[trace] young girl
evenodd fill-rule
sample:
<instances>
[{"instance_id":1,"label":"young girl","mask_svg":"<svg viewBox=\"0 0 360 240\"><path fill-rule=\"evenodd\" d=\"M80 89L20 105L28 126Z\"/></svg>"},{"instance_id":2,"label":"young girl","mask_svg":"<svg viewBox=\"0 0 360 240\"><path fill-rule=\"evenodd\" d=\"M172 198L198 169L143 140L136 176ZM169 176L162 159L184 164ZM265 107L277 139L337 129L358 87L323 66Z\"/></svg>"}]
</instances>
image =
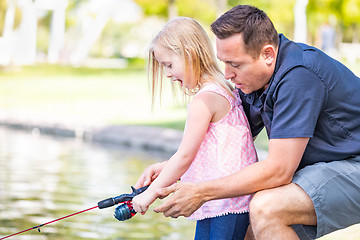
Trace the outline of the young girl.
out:
<instances>
[{"instance_id":1,"label":"young girl","mask_svg":"<svg viewBox=\"0 0 360 240\"><path fill-rule=\"evenodd\" d=\"M157 35L150 46L149 57L149 64L152 75L152 88L153 102L157 86L161 89L163 72L172 82L179 82L185 94L194 96L188 107L188 116L182 141L176 153L165 163L161 172L151 184L147 190L133 199L133 206L136 212L140 212L144 214L157 197L156 190L163 187L169 186L174 183L181 177L181 181L194 182L206 181L227 176L257 161L257 157L248 123L239 99L230 84L228 84L218 67L211 43L204 29L192 18L178 17L168 22ZM248 225L248 216L250 195L240 197L209 201L192 214L189 219L197 220L195 239L243 239Z\"/></svg>"}]
</instances>

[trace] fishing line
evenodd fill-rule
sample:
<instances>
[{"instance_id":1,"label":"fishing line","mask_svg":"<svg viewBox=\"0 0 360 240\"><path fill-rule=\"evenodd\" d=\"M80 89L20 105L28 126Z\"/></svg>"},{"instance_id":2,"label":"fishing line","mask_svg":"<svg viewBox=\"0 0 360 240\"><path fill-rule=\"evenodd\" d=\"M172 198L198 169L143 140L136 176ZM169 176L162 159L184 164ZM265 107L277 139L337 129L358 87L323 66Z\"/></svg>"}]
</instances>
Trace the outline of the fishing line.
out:
<instances>
[{"instance_id":1,"label":"fishing line","mask_svg":"<svg viewBox=\"0 0 360 240\"><path fill-rule=\"evenodd\" d=\"M72 214L56 219L37 226L32 227L27 229L10 235L0 238L0 240L1 240L15 236L19 234L23 233L36 229L39 231L37 232L41 232L41 227L45 226L58 221L68 218L75 215L89 211L93 209L98 208L98 206L95 206Z\"/></svg>"},{"instance_id":2,"label":"fishing line","mask_svg":"<svg viewBox=\"0 0 360 240\"><path fill-rule=\"evenodd\" d=\"M109 198L98 202L98 205L78 212L71 214L65 216L33 227L24 230L4 237L0 238L0 240L6 239L29 231L37 229L40 234L41 232L41 227L45 226L50 224L70 217L76 215L92 210L97 208L101 209L110 207L120 203L123 203L116 208L114 216L120 221L124 221L129 219L137 213L133 210L131 200L137 195L145 191L149 187L147 186L141 188L137 189L131 187L133 192L130 194L123 194L113 198Z\"/></svg>"}]
</instances>

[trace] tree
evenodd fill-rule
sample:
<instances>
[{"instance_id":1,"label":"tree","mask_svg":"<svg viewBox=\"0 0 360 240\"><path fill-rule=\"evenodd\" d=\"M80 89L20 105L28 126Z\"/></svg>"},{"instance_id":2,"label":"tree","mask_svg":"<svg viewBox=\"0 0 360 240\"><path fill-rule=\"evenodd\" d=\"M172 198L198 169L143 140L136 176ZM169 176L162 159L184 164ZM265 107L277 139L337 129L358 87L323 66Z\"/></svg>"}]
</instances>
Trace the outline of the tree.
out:
<instances>
[{"instance_id":1,"label":"tree","mask_svg":"<svg viewBox=\"0 0 360 240\"><path fill-rule=\"evenodd\" d=\"M342 23L344 27L345 32L350 33L348 39L344 39L349 41L352 38L351 42L358 42L360 41L359 37L360 33L360 0L344 0L342 5L341 12L341 17Z\"/></svg>"},{"instance_id":2,"label":"tree","mask_svg":"<svg viewBox=\"0 0 360 240\"><path fill-rule=\"evenodd\" d=\"M156 0L134 0L144 11L145 15L149 16L154 15L164 18L170 18L174 16L169 13L175 10L172 9L176 8L176 12L181 16L191 17L196 19L206 24L210 24L212 22L216 19L217 11L217 0Z\"/></svg>"},{"instance_id":3,"label":"tree","mask_svg":"<svg viewBox=\"0 0 360 240\"><path fill-rule=\"evenodd\" d=\"M274 0L270 1L266 0L241 0L243 1L235 0L228 0L229 7L233 7L239 4L246 4L255 6L266 12L266 13L270 18L274 24L276 29L280 33L284 33L287 37L291 38L294 34L294 5L296 0Z\"/></svg>"},{"instance_id":4,"label":"tree","mask_svg":"<svg viewBox=\"0 0 360 240\"><path fill-rule=\"evenodd\" d=\"M9 3L7 3L11 1L5 0L0 0L0 36L2 36L4 29L5 25L6 13L8 9ZM15 7L15 11L14 14L15 16L13 24L13 28L16 28L19 24L21 20L21 13L17 7ZM16 0L12 0L12 1L15 5Z\"/></svg>"},{"instance_id":5,"label":"tree","mask_svg":"<svg viewBox=\"0 0 360 240\"><path fill-rule=\"evenodd\" d=\"M322 23L330 21L330 24L336 25L338 33L341 37L340 41L353 42L359 41L360 21L360 0L309 0L308 13L309 22L311 22L311 25L309 25L309 30L312 32L313 36L316 36L316 32L318 28Z\"/></svg>"}]
</instances>

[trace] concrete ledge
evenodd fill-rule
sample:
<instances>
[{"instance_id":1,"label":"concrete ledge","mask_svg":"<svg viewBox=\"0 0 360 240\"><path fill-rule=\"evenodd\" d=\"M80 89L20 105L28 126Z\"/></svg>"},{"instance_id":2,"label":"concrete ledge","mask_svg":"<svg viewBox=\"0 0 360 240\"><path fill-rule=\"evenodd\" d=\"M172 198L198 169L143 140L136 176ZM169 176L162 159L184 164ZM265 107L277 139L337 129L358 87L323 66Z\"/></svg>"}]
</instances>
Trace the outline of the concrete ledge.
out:
<instances>
[{"instance_id":1,"label":"concrete ledge","mask_svg":"<svg viewBox=\"0 0 360 240\"><path fill-rule=\"evenodd\" d=\"M179 130L155 127L130 125L117 125L103 126L99 124L87 125L78 123L80 121L71 121L67 118L59 118L47 119L31 114L22 115L6 114L0 114L0 126L3 126L15 129L25 130L35 135L41 135L41 134L81 139L82 141L93 142L103 144L110 144L116 146L125 146L147 151L156 151L170 155L174 154L177 150L182 140L183 132ZM257 149L259 160L265 159L267 155L267 152L259 149Z\"/></svg>"},{"instance_id":2,"label":"concrete ledge","mask_svg":"<svg viewBox=\"0 0 360 240\"><path fill-rule=\"evenodd\" d=\"M144 126L126 125L104 126L85 126L78 124L71 124L57 123L46 121L23 120L17 119L8 119L0 118L0 126L29 131L33 134L38 135L42 134L81 139L84 141L120 145L137 148L144 150L159 151L171 154L175 153L182 139L183 132L178 130Z\"/></svg>"}]
</instances>

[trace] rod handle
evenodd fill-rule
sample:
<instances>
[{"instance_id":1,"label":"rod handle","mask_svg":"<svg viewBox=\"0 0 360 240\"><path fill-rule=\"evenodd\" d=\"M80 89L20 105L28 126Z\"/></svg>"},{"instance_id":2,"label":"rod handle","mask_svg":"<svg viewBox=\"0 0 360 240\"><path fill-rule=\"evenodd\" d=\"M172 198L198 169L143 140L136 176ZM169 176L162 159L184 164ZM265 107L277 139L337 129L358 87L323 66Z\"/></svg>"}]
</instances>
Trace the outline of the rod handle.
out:
<instances>
[{"instance_id":1,"label":"rod handle","mask_svg":"<svg viewBox=\"0 0 360 240\"><path fill-rule=\"evenodd\" d=\"M98 203L98 208L101 209L113 206L116 204L113 198L109 198L104 200L103 200L99 202Z\"/></svg>"}]
</instances>

